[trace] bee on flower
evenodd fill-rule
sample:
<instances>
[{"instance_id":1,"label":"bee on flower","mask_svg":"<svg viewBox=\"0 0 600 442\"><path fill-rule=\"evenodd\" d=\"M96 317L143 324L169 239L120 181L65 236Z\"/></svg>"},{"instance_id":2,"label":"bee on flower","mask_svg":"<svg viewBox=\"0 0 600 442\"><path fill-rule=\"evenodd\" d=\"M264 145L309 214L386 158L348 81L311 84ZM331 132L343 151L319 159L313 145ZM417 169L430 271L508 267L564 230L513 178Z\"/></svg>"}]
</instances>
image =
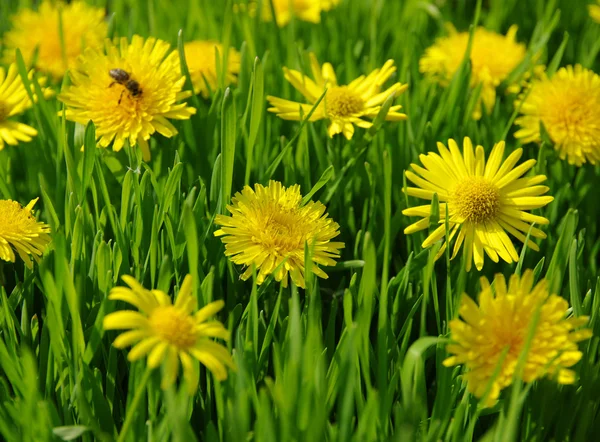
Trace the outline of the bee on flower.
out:
<instances>
[{"instance_id":1,"label":"bee on flower","mask_svg":"<svg viewBox=\"0 0 600 442\"><path fill-rule=\"evenodd\" d=\"M527 384L543 377L553 378L559 384L569 385L575 382L577 374L571 369L583 356L576 343L591 338L592 329L578 329L588 323L589 317L569 317L569 305L565 299L549 292L547 281L543 280L534 286L534 276L532 270L526 270L522 276L512 275L508 284L502 274L495 275L493 288L485 277L480 278L481 292L477 303L466 294L462 296L459 311L461 318L450 321L451 341L446 350L452 355L443 362L444 366L465 365L464 379L467 384L467 390L478 398L484 397L489 387L489 393L483 405L489 407L496 403L502 390L513 383L519 359L526 346L528 337L532 336L525 358L521 379Z\"/></svg>"},{"instance_id":2,"label":"bee on flower","mask_svg":"<svg viewBox=\"0 0 600 442\"><path fill-rule=\"evenodd\" d=\"M480 97L472 115L477 121L482 115L482 105L488 113L493 109L496 99L496 89L526 57L526 46L516 41L517 26L511 26L506 35L499 34L480 27L475 30L470 54L471 76L470 85L473 90L481 86ZM448 25L449 35L438 39L433 45L427 48L419 63L419 70L431 80L438 83L443 87L447 87L463 61L468 48L469 32L458 32L453 26Z\"/></svg>"},{"instance_id":3,"label":"bee on flower","mask_svg":"<svg viewBox=\"0 0 600 442\"><path fill-rule=\"evenodd\" d=\"M223 50L222 45L218 42L210 40L196 40L184 44L185 57L195 93L200 94L206 99L217 89L218 85L217 59L220 61L223 55ZM227 59L228 66L224 69L225 81L225 85L233 84L237 83L237 76L240 72L241 60L240 52L230 47Z\"/></svg>"},{"instance_id":4,"label":"bee on flower","mask_svg":"<svg viewBox=\"0 0 600 442\"><path fill-rule=\"evenodd\" d=\"M130 42L124 37L115 44L107 39L104 50L88 48L80 58L77 67L69 72L71 83L58 97L66 105L65 118L85 125L90 121L94 122L99 147L106 148L112 145L113 151L120 151L127 141L131 147L139 145L145 162L151 159L149 140L155 132L169 138L179 133L170 120L186 120L197 111L182 101L190 96L193 92L182 90L186 79L181 73L179 58L177 52L172 50L167 42L153 38L145 39L135 34Z\"/></svg>"},{"instance_id":5,"label":"bee on flower","mask_svg":"<svg viewBox=\"0 0 600 442\"><path fill-rule=\"evenodd\" d=\"M266 96L271 106L268 110L283 119L299 121L308 115L321 96L326 91L325 95L311 116L309 121L315 121L324 119L329 121L328 133L330 137L342 133L347 139L351 139L354 133L354 126L369 129L372 125L371 120L375 118L379 112L383 103L391 96L397 97L407 89L408 85L397 82L384 90L384 85L396 70L393 60L388 60L381 69L377 69L368 75L362 75L346 85L339 85L334 69L330 63L326 63L320 66L315 55L311 52L310 57L312 78L295 70L283 68L285 78L296 89L301 93L308 103L302 103L271 96ZM386 116L386 121L399 121L406 120L407 116L400 112L402 105L392 105Z\"/></svg>"},{"instance_id":6,"label":"bee on flower","mask_svg":"<svg viewBox=\"0 0 600 442\"><path fill-rule=\"evenodd\" d=\"M119 335L112 344L117 348L123 348L134 345L127 356L130 361L135 361L147 356L148 367L153 370L164 362L166 370L161 385L164 390L174 383L177 378L180 364L183 368L183 375L190 394L196 393L199 377L198 362L204 365L219 381L227 379L228 373L226 368L235 369L235 364L227 348L213 340L215 338L227 341L230 337L229 331L217 320L208 320L223 308L224 301L213 301L197 311L197 302L192 293L192 276L186 275L174 303L169 295L160 290L147 290L132 276L122 276L123 281L130 287L114 287L111 292L108 299L124 301L136 307L139 311L123 310L107 314L103 321L103 329L108 330L128 330Z\"/></svg>"},{"instance_id":7,"label":"bee on flower","mask_svg":"<svg viewBox=\"0 0 600 442\"><path fill-rule=\"evenodd\" d=\"M531 237L543 239L547 234L530 224L544 225L549 223L548 219L528 212L529 210L543 207L553 201L553 196L543 196L550 189L542 184L546 179L545 175L522 176L535 165L536 160L530 159L516 166L524 151L518 148L504 160L505 145L504 141L495 144L486 163L483 146L478 145L474 150L470 138L464 137L462 153L455 141L450 139L447 147L441 143L437 145L439 154L431 152L426 155L420 155L420 160L423 165L411 164L413 171L406 171L406 178L417 186L403 189L408 195L430 201L436 193L439 200L439 226L422 243L422 248L428 248L438 241L445 241L435 258L441 257L447 246L445 239L447 233L449 243L455 240L451 259L455 258L462 246L465 259L466 271L470 271L473 263L479 271L483 268L485 254L496 263L501 259L507 263L518 262L519 256L507 232L522 242L526 242L526 235L531 231ZM422 218L406 228L403 233L410 234L429 228L431 210L431 203L402 210L404 215ZM539 246L529 239L526 246L538 252ZM446 217L450 231L446 232Z\"/></svg>"},{"instance_id":8,"label":"bee on flower","mask_svg":"<svg viewBox=\"0 0 600 442\"><path fill-rule=\"evenodd\" d=\"M15 262L17 254L23 260L27 267L32 268L33 260L38 261L43 254L51 240L50 234L50 228L47 224L37 221L33 213L33 208L39 198L36 198L24 207L16 201L10 200L0 200L0 259L10 262Z\"/></svg>"},{"instance_id":9,"label":"bee on flower","mask_svg":"<svg viewBox=\"0 0 600 442\"><path fill-rule=\"evenodd\" d=\"M68 69L75 66L77 57L82 54L85 47L100 48L107 33L107 26L104 9L91 6L82 1L65 2L44 0L40 5L37 11L27 8L23 8L11 18L12 28L3 36L4 56L4 62L9 63L15 60L15 51L18 47L22 53L26 63L31 64L37 51L35 68L52 76L56 81L60 80Z\"/></svg>"},{"instance_id":10,"label":"bee on flower","mask_svg":"<svg viewBox=\"0 0 600 442\"><path fill-rule=\"evenodd\" d=\"M339 225L327 215L325 206L319 202L310 202L301 206L300 186L296 185L286 188L278 181L270 181L267 187L257 184L252 188L247 186L232 198L232 204L226 207L232 216L216 215L215 223L222 227L214 233L225 245L225 255L229 257L233 263L248 267L241 277L244 281L252 276L254 265L257 273L257 284L262 284L268 275L273 274L275 279L287 287L289 275L296 286L305 288L305 244L313 250L311 271L318 276L327 279L327 274L317 265L332 266L340 255L340 249L344 247L344 243L330 241L339 235Z\"/></svg>"}]
</instances>

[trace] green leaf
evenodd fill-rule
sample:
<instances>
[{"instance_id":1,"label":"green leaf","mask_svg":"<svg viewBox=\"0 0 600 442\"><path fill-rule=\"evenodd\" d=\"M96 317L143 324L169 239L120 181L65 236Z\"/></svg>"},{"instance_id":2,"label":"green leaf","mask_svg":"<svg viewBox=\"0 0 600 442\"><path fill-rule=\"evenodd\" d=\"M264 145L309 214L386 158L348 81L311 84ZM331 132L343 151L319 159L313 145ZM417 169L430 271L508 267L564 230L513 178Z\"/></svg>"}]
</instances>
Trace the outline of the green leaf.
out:
<instances>
[{"instance_id":1,"label":"green leaf","mask_svg":"<svg viewBox=\"0 0 600 442\"><path fill-rule=\"evenodd\" d=\"M317 182L307 194L303 198L299 206L305 206L311 199L316 192L317 192L330 181L334 174L334 170L333 166L329 166L323 173Z\"/></svg>"},{"instance_id":2,"label":"green leaf","mask_svg":"<svg viewBox=\"0 0 600 442\"><path fill-rule=\"evenodd\" d=\"M254 159L254 150L262 118L265 100L264 91L264 77L263 68L260 60L257 56L254 63L254 67L252 81L252 97L249 134L247 144L246 168L244 184L250 185L249 181Z\"/></svg>"},{"instance_id":3,"label":"green leaf","mask_svg":"<svg viewBox=\"0 0 600 442\"><path fill-rule=\"evenodd\" d=\"M95 126L91 121L85 126L84 147L82 176L80 200L80 204L83 204L85 200L87 190L93 177L93 172L97 150L96 143Z\"/></svg>"},{"instance_id":4,"label":"green leaf","mask_svg":"<svg viewBox=\"0 0 600 442\"><path fill-rule=\"evenodd\" d=\"M571 245L574 238L578 221L578 212L570 208L563 219L559 228L560 235L552 256L546 275L549 282L549 287L550 293L554 293L559 294L562 286L563 277L566 270L570 254Z\"/></svg>"},{"instance_id":5,"label":"green leaf","mask_svg":"<svg viewBox=\"0 0 600 442\"><path fill-rule=\"evenodd\" d=\"M225 207L231 199L231 192L233 179L236 137L236 112L235 103L231 90L227 87L223 98L221 128L221 194L221 205L219 213L225 213Z\"/></svg>"}]
</instances>

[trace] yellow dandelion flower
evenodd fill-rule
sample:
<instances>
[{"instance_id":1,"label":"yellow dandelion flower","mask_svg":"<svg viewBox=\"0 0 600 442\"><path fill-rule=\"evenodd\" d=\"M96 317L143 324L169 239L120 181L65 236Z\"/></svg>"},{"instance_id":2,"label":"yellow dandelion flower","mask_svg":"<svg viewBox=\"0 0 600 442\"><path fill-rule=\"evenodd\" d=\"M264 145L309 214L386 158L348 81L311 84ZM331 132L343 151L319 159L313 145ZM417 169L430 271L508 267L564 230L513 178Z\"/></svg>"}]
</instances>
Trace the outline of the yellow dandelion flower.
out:
<instances>
[{"instance_id":1,"label":"yellow dandelion flower","mask_svg":"<svg viewBox=\"0 0 600 442\"><path fill-rule=\"evenodd\" d=\"M179 132L168 119L188 119L197 111L180 100L190 97L192 92L182 90L186 79L181 73L179 58L176 51L171 51L169 43L153 38L144 39L136 34L129 44L126 38L121 38L117 45L106 39L106 51L88 48L79 60L78 66L69 72L72 84L57 97L66 104L66 119L86 125L91 120L95 124L99 147L105 148L112 144L113 151L119 151L127 140L131 146L139 145L142 151L144 160L149 161L151 157L148 141L155 131L166 137L172 137Z\"/></svg>"},{"instance_id":2,"label":"yellow dandelion flower","mask_svg":"<svg viewBox=\"0 0 600 442\"><path fill-rule=\"evenodd\" d=\"M592 71L578 65L560 68L551 79L546 76L537 81L533 81L530 89L521 104L521 115L514 122L522 127L515 133L515 137L521 139L524 143L533 142L541 143L540 122L543 124L561 159L567 159L569 163L580 166L587 161L595 165L600 159L600 127L597 123L600 119L600 77Z\"/></svg>"},{"instance_id":3,"label":"yellow dandelion flower","mask_svg":"<svg viewBox=\"0 0 600 442\"><path fill-rule=\"evenodd\" d=\"M263 11L262 18L266 21L272 21L272 16L271 1L273 9L275 13L276 22L279 27L284 27L291 21L292 15L300 20L315 23L319 23L321 18L321 11L322 9L321 0L272 0L263 2Z\"/></svg>"},{"instance_id":4,"label":"yellow dandelion flower","mask_svg":"<svg viewBox=\"0 0 600 442\"><path fill-rule=\"evenodd\" d=\"M32 258L38 262L51 239L49 234L51 229L47 224L37 221L33 214L33 207L39 198L35 198L25 208L17 202L10 200L0 200L0 259L11 262L15 262L15 251L30 269L32 266Z\"/></svg>"},{"instance_id":5,"label":"yellow dandelion flower","mask_svg":"<svg viewBox=\"0 0 600 442\"><path fill-rule=\"evenodd\" d=\"M526 270L521 278L513 274L507 287L505 278L500 273L494 277L494 291L485 277L481 278L482 291L479 296L479 306L466 293L462 296L459 313L462 318L450 321L449 326L453 343L447 346L448 352L453 355L443 362L444 366L464 365L466 369L464 376L468 390L478 398L483 397L491 382L491 389L484 406L491 406L495 404L502 389L512 384L517 364L531 331L533 335L526 357L522 374L523 381L528 383L543 377L551 377L561 384L571 384L575 382L575 372L569 369L582 358L582 352L578 350L577 342L590 338L593 332L588 329L574 331L579 327L588 323L588 317L566 318L569 306L566 300L554 294L549 294L548 284L544 279L533 287L534 278L532 270ZM539 318L532 331L533 321L539 311ZM499 366L499 375L492 381L493 375Z\"/></svg>"},{"instance_id":6,"label":"yellow dandelion flower","mask_svg":"<svg viewBox=\"0 0 600 442\"><path fill-rule=\"evenodd\" d=\"M474 34L470 56L471 66L471 87L476 89L481 83L481 91L478 103L473 114L473 119L480 119L482 114L481 108L482 102L488 112L493 109L496 99L496 89L523 60L526 54L526 49L524 45L516 41L517 26L512 26L505 36L485 29L481 27L477 28ZM448 86L463 60L467 50L469 36L469 32L458 32L451 26L449 35L436 40L435 44L428 48L419 61L419 71L443 86Z\"/></svg>"},{"instance_id":7,"label":"yellow dandelion flower","mask_svg":"<svg viewBox=\"0 0 600 442\"><path fill-rule=\"evenodd\" d=\"M331 64L326 62L321 68L314 54L310 53L312 79L297 71L284 67L284 76L306 99L311 104L305 104L271 96L266 97L271 106L268 110L275 113L281 118L287 120L300 120L308 115L314 105L326 90L328 91L311 116L310 121L325 119L331 121L328 130L330 138L342 132L347 139L352 139L355 125L362 128L370 128L373 123L363 118L372 119L376 117L386 99L392 95L398 96L406 90L408 86L399 82L382 91L382 87L396 70L393 60L388 60L381 69L377 69L367 76L362 75L347 85L338 85L336 75ZM408 118L405 114L399 112L401 105L392 105L385 119L391 121L400 121Z\"/></svg>"},{"instance_id":8,"label":"yellow dandelion flower","mask_svg":"<svg viewBox=\"0 0 600 442\"><path fill-rule=\"evenodd\" d=\"M341 1L342 0L321 0L321 9L324 11L328 11L338 6Z\"/></svg>"},{"instance_id":9,"label":"yellow dandelion flower","mask_svg":"<svg viewBox=\"0 0 600 442\"><path fill-rule=\"evenodd\" d=\"M74 1L68 4L60 1L46 1L42 2L37 11L26 8L21 9L12 19L12 29L4 35L4 58L7 63L14 60L16 47L20 49L27 63L31 63L37 49L36 68L51 75L57 80L61 79L68 68L72 68L85 47L101 47L107 32L104 9L90 6L82 1Z\"/></svg>"},{"instance_id":10,"label":"yellow dandelion flower","mask_svg":"<svg viewBox=\"0 0 600 442\"><path fill-rule=\"evenodd\" d=\"M7 72L5 68L0 67L0 150L4 149L5 143L9 145L17 145L19 141L26 142L32 141L32 137L37 136L37 130L32 127L9 118L21 114L31 107L32 103L30 98L19 74L16 63L12 63L9 67ZM52 91L46 87L43 91L46 97L52 95ZM46 78L38 78L38 82L42 87L46 82ZM32 80L34 73L32 69L27 76Z\"/></svg>"},{"instance_id":11,"label":"yellow dandelion flower","mask_svg":"<svg viewBox=\"0 0 600 442\"><path fill-rule=\"evenodd\" d=\"M588 7L589 14L590 16L595 22L600 23L600 0L596 0L596 4L589 4Z\"/></svg>"},{"instance_id":12,"label":"yellow dandelion flower","mask_svg":"<svg viewBox=\"0 0 600 442\"><path fill-rule=\"evenodd\" d=\"M205 41L192 41L184 44L185 57L195 93L200 94L205 98L209 98L211 91L215 91L218 85L218 76L216 62L216 56L221 60L222 56L222 46L219 42L209 40ZM237 83L237 75L240 71L241 61L241 57L239 52L233 48L229 48L228 65L225 71L226 81L226 85Z\"/></svg>"},{"instance_id":13,"label":"yellow dandelion flower","mask_svg":"<svg viewBox=\"0 0 600 442\"><path fill-rule=\"evenodd\" d=\"M439 199L440 226L431 233L421 246L427 248L446 237L445 222L448 217L450 243L456 237L452 257L454 258L463 244L466 268L469 272L473 261L478 270L482 269L484 262L484 252L496 263L500 258L509 263L518 261L519 256L506 231L524 243L531 226L531 236L535 238L546 238L545 233L530 223L548 224L548 219L527 212L527 210L541 208L554 200L552 196L541 196L550 189L540 184L546 180L546 176L540 175L520 178L537 162L532 158L517 166L516 165L523 153L522 149L517 149L503 162L505 143L501 141L495 145L486 164L483 146L478 146L474 149L470 139L465 136L462 154L455 141L450 139L448 143L449 149L442 143L437 144L440 155L431 152L419 157L424 167L411 163L413 171L406 171L406 177L418 187L409 187L404 190L408 195L431 201L436 192ZM406 228L405 235L429 228L431 204L404 209L403 215L423 217L422 219ZM441 257L447 245L445 241L435 259ZM529 240L527 246L537 251L539 247Z\"/></svg>"},{"instance_id":14,"label":"yellow dandelion flower","mask_svg":"<svg viewBox=\"0 0 600 442\"><path fill-rule=\"evenodd\" d=\"M302 206L301 202L302 198L299 184L286 188L279 182L271 181L267 187L256 184L253 190L249 185L232 197L232 205L226 206L232 216L217 215L215 223L223 227L215 232L215 236L221 237L226 249L225 253L233 263L248 267L241 277L244 281L252 276L254 265L257 270L257 283L262 284L267 276L274 272L275 279L287 287L289 274L295 285L305 288L305 243L312 249L312 272L318 276L327 279L327 274L317 265L332 266L340 255L339 249L344 247L343 242L330 242L339 235L339 225L330 219L323 204L311 201Z\"/></svg>"},{"instance_id":15,"label":"yellow dandelion flower","mask_svg":"<svg viewBox=\"0 0 600 442\"><path fill-rule=\"evenodd\" d=\"M161 385L164 390L174 383L177 377L180 363L183 368L183 374L191 395L197 388L199 375L196 360L203 364L219 381L227 379L227 367L235 370L235 365L231 356L224 346L215 342L213 338L229 340L230 334L220 321L206 321L223 308L224 301L213 301L197 311L197 303L192 294L192 278L188 274L184 279L177 298L173 304L169 295L159 290L147 290L132 276L122 276L123 281L130 287L114 287L111 292L108 299L124 301L136 307L140 311L124 310L105 315L103 326L105 330L125 329L129 330L121 334L112 343L116 348L124 348L135 344L128 354L129 361L135 361L147 355L148 368L157 368L164 360L166 370Z\"/></svg>"}]
</instances>

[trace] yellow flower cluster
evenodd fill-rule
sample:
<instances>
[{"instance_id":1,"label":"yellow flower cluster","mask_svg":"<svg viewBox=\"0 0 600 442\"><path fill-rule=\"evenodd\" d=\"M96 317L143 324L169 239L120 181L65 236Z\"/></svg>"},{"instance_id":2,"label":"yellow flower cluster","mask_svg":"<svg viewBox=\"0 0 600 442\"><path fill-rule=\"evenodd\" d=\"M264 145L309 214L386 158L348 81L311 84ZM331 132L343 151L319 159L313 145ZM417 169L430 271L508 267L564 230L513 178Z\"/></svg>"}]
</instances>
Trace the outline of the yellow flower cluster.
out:
<instances>
[{"instance_id":1,"label":"yellow flower cluster","mask_svg":"<svg viewBox=\"0 0 600 442\"><path fill-rule=\"evenodd\" d=\"M51 239L49 226L42 222L38 222L33 215L33 207L38 200L38 197L24 207L19 203L12 200L0 200L0 259L14 263L16 258L15 252L30 269L32 266L32 260L39 261ZM11 145L16 145L20 142L27 142L37 135L37 129L15 120L15 117L31 108L33 104L27 89L18 73L17 65L13 62L7 70L0 66L0 152L4 149L6 144ZM45 87L42 91L45 97L52 96L52 91ZM46 79L42 77L37 79L38 83L42 86L46 83ZM33 70L28 73L28 79L32 81L34 74ZM31 93L35 102L38 98L32 87Z\"/></svg>"},{"instance_id":2,"label":"yellow flower cluster","mask_svg":"<svg viewBox=\"0 0 600 442\"><path fill-rule=\"evenodd\" d=\"M184 101L196 93L208 100L221 86L235 85L243 65L240 53L213 40L188 41L183 48L193 90L186 90L181 57L167 42L153 37L107 39L104 11L76 0L70 3L43 1L38 10L24 9L11 18L12 28L3 36L4 60L11 63L8 69L0 67L0 148L32 140L37 130L16 120L39 100L53 95L44 77L27 74L41 85L44 97L38 97L19 74L14 59L18 48L28 63L57 82L68 72L69 81L58 96L65 108L59 114L78 124L94 123L98 148L140 147L144 162L151 159L151 138L157 133L170 139L179 133L173 121L190 119L197 111ZM540 250L535 241L547 237L542 228L550 220L531 211L543 208L553 201L544 175L529 174L537 160L520 161L524 151L520 146L507 152L504 140L487 149L464 136L461 148L453 138L437 145L437 152L424 153L405 175L411 185L402 189L407 196L424 200L425 204L407 207L401 213L419 219L404 229L406 236L434 227L422 243L423 249L438 246L436 260L452 247L451 260L461 252L466 271L482 270L485 256L495 262L517 263L520 256L511 236L533 250ZM503 276L496 276L493 285L483 277L478 303L463 295L459 317L449 324L452 339L444 365L465 365L467 390L491 407L518 374L527 383L548 375L564 385L575 382L575 374L570 368L583 357L576 343L591 336L590 330L576 330L587 323L587 317L566 317L569 303L550 292L545 280L535 285L532 271L526 271L521 278L513 276L507 284ZM219 237L232 264L243 266L242 280L254 277L257 285L271 277L285 287L290 283L305 289L307 272L324 279L329 277L322 267L334 266L341 256L340 225L330 217L324 204L303 198L298 184L287 187L273 179L266 185L245 186L227 206L228 214L216 214L214 236ZM198 389L199 362L222 381L235 366L230 350L213 339L230 340L230 332L218 320L209 320L225 306L223 301L212 302L199 309L191 275L183 279L175 301L162 290L148 290L132 276L122 276L127 287L114 287L108 299L130 303L137 309L108 313L103 320L104 330L126 330L113 341L116 348L133 346L127 358L132 362L146 357L149 369L164 365L163 389L171 386L178 377L180 364L190 395ZM303 98L299 101L268 95L269 110L283 120L327 121L327 136L343 135L347 141L354 137L356 128L373 131L374 122L407 120L397 100L409 87L398 80L395 62L387 59L381 67L343 83L330 62L320 64L314 52L309 54L307 71L283 67L283 77ZM600 161L600 76L576 64L532 79L515 103L520 112L515 137L523 143L542 143L542 126L561 158L576 166ZM421 57L418 70L430 80L448 88L469 51L470 88L481 92L472 118L477 119L495 108L498 89L527 57L527 47L516 39L517 27L511 26L505 35L479 27L471 34L450 28L449 35L438 39ZM25 208L13 200L0 200L0 259L14 263L18 254L29 267L42 256L51 240L49 226L33 217L34 199ZM323 12L335 8L341 0L277 0L262 2L261 18L284 26L294 19L318 24ZM591 5L590 14L595 18L600 6ZM517 364L525 351L523 367Z\"/></svg>"}]
</instances>

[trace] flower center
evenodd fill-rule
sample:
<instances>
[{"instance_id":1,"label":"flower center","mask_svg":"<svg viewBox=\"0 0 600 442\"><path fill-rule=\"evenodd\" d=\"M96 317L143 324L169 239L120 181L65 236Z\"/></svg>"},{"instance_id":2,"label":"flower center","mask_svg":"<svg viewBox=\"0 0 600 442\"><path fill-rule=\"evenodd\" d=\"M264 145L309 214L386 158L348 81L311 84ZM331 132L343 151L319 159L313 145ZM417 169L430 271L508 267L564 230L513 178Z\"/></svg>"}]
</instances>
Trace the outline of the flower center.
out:
<instances>
[{"instance_id":1,"label":"flower center","mask_svg":"<svg viewBox=\"0 0 600 442\"><path fill-rule=\"evenodd\" d=\"M18 233L26 231L26 228L37 222L30 211L24 208L17 202L10 200L0 200L0 236L9 233Z\"/></svg>"},{"instance_id":2,"label":"flower center","mask_svg":"<svg viewBox=\"0 0 600 442\"><path fill-rule=\"evenodd\" d=\"M306 221L302 219L296 210L292 209L291 211L276 211L270 214L266 221L263 229L261 229L260 238L257 238L260 243L273 254L286 256L290 253L296 250L303 250L306 235L304 231Z\"/></svg>"},{"instance_id":3,"label":"flower center","mask_svg":"<svg viewBox=\"0 0 600 442\"><path fill-rule=\"evenodd\" d=\"M506 311L488 319L491 326L489 330L491 335L486 339L487 344L491 344L495 354L499 355L508 347L508 361L518 358L522 350L531 325L531 318L532 312L527 308L522 305L519 311L515 311L516 295L508 295L503 297L502 301L497 298L493 301L498 306L501 302L505 307L508 306ZM518 296L525 296L522 293Z\"/></svg>"},{"instance_id":4,"label":"flower center","mask_svg":"<svg viewBox=\"0 0 600 442\"><path fill-rule=\"evenodd\" d=\"M189 315L173 306L164 306L155 309L149 317L149 322L151 327L157 336L179 349L188 349L192 347L196 344L198 336L193 318Z\"/></svg>"},{"instance_id":5,"label":"flower center","mask_svg":"<svg viewBox=\"0 0 600 442\"><path fill-rule=\"evenodd\" d=\"M500 206L500 193L498 188L483 177L468 177L458 183L451 195L451 203L456 209L458 215L468 221L479 223L494 218Z\"/></svg>"},{"instance_id":6,"label":"flower center","mask_svg":"<svg viewBox=\"0 0 600 442\"><path fill-rule=\"evenodd\" d=\"M527 329L523 330L519 329L515 330L501 328L495 331L497 334L492 340L495 346L495 353L501 353L508 346L508 354L514 357L518 357L521 352L523 345L523 331L527 332ZM513 324L513 325L518 327L518 325Z\"/></svg>"},{"instance_id":7,"label":"flower center","mask_svg":"<svg viewBox=\"0 0 600 442\"><path fill-rule=\"evenodd\" d=\"M327 114L331 117L343 118L351 116L361 112L364 108L364 102L360 96L346 86L336 86L338 87L333 87L328 90L324 99Z\"/></svg>"}]
</instances>

